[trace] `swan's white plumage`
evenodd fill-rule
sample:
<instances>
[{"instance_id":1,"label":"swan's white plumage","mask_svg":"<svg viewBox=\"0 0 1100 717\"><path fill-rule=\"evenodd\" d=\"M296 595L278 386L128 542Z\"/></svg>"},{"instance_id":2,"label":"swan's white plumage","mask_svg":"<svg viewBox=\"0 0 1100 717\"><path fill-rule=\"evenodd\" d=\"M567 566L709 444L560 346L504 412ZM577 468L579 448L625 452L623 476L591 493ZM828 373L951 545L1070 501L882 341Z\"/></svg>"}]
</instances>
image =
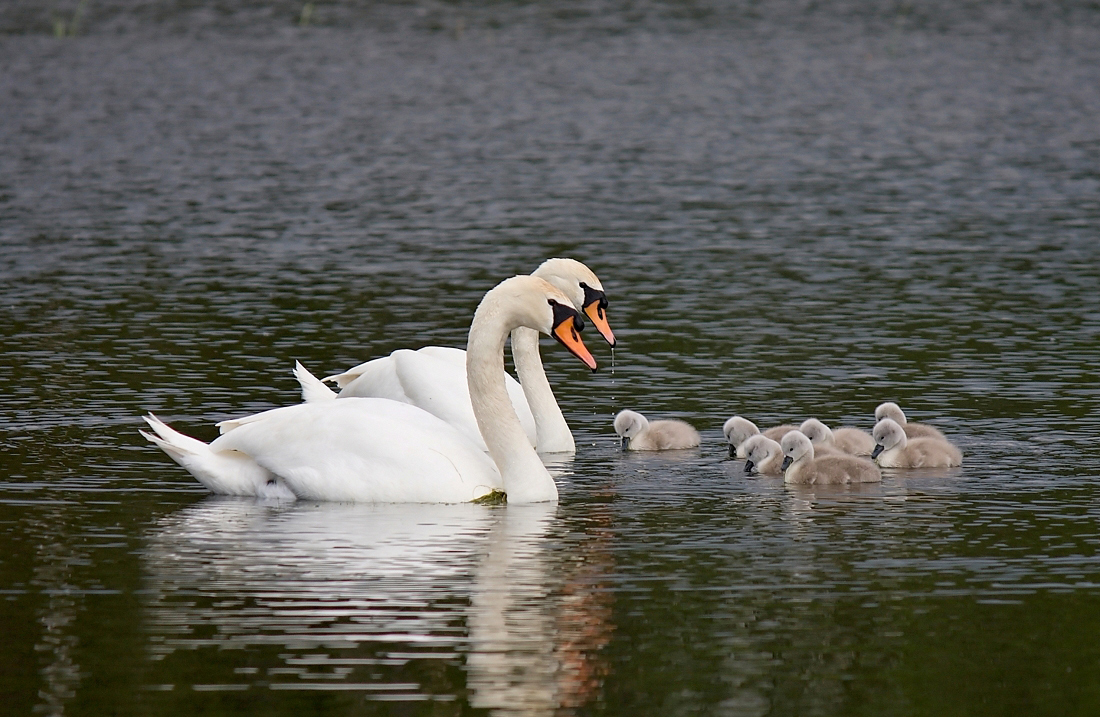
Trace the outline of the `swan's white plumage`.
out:
<instances>
[{"instance_id":1,"label":"swan's white plumage","mask_svg":"<svg viewBox=\"0 0 1100 717\"><path fill-rule=\"evenodd\" d=\"M379 398L359 398L313 404L303 404L275 409L248 418L210 444L210 450L216 453L236 452L250 457L255 463L285 481L300 499L364 502L466 502L503 488L500 474L488 456L447 423L415 406Z\"/></svg>"},{"instance_id":2,"label":"swan's white plumage","mask_svg":"<svg viewBox=\"0 0 1100 717\"><path fill-rule=\"evenodd\" d=\"M293 500L297 497L274 475L246 455L234 452L224 453L216 452L207 444L176 431L151 413L143 418L155 434L139 431L142 436L159 447L177 463L187 470L212 492L216 494L243 497L254 497Z\"/></svg>"},{"instance_id":3,"label":"swan's white plumage","mask_svg":"<svg viewBox=\"0 0 1100 717\"><path fill-rule=\"evenodd\" d=\"M418 350L399 349L388 356L363 363L345 372L324 378L325 382L335 382L340 389L339 398L358 397L375 397L388 399L417 406L455 427L483 450L487 449L473 413L466 373L466 350L428 345ZM510 376L505 376L506 387L514 409L532 445L536 444L537 437L535 420L520 384Z\"/></svg>"}]
</instances>

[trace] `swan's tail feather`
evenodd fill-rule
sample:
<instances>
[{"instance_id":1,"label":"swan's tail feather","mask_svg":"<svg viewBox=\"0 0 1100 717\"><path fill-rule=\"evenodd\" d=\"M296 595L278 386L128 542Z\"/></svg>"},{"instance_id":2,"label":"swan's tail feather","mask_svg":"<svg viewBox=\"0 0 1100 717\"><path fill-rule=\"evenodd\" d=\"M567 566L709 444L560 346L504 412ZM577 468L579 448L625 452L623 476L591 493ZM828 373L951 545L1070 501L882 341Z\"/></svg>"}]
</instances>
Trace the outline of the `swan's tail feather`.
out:
<instances>
[{"instance_id":1,"label":"swan's tail feather","mask_svg":"<svg viewBox=\"0 0 1100 717\"><path fill-rule=\"evenodd\" d=\"M337 394L333 391L304 367L299 361L295 362L294 374L300 384L303 402L307 403L323 401L335 399Z\"/></svg>"},{"instance_id":2,"label":"swan's tail feather","mask_svg":"<svg viewBox=\"0 0 1100 717\"><path fill-rule=\"evenodd\" d=\"M143 431L139 431L146 439L155 444L175 459L177 455L180 456L197 455L210 452L207 444L178 432L166 424L153 414L150 413L143 418L156 435L152 435Z\"/></svg>"},{"instance_id":3,"label":"swan's tail feather","mask_svg":"<svg viewBox=\"0 0 1100 717\"><path fill-rule=\"evenodd\" d=\"M208 444L177 432L150 412L144 419L154 433L139 430L143 437L156 445L215 494L240 496L283 497L278 491L288 492L275 478L272 474L246 455L233 451L215 452Z\"/></svg>"}]
</instances>

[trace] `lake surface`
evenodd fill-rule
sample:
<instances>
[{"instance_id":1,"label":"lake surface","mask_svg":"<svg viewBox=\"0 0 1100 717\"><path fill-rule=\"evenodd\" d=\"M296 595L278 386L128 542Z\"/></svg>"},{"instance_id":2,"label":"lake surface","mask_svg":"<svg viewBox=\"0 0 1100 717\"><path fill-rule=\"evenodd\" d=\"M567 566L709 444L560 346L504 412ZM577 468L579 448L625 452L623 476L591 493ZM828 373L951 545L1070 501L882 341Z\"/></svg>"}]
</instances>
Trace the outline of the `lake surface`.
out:
<instances>
[{"instance_id":1,"label":"lake surface","mask_svg":"<svg viewBox=\"0 0 1100 717\"><path fill-rule=\"evenodd\" d=\"M14 0L0 9L0 671L0 696L12 714L1094 715L1100 712L1100 121L1100 12L1094 3L640 2L407 4L105 1L82 5ZM603 367L595 375L547 339L543 358L579 445L575 458L554 462L562 500L543 506L383 506L219 500L136 433L146 410L207 441L217 420L297 402L294 359L325 375L404 346L463 345L471 312L486 289L553 256L580 258L602 277L619 346L613 356L591 328L584 335ZM765 425L810 417L869 429L883 399L946 431L966 453L962 469L886 472L881 485L812 489L749 476L725 456L721 423L737 412ZM610 423L621 408L691 421L704 435L701 449L661 455L622 454Z\"/></svg>"}]
</instances>

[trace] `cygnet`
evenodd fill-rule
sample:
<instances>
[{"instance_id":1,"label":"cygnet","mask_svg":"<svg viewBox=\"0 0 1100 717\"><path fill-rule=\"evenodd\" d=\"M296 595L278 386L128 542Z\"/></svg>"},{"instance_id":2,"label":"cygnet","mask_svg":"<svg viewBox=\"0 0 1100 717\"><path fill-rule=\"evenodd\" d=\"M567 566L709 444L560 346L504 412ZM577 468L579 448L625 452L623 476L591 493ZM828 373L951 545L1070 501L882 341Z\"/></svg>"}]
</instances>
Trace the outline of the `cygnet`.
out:
<instances>
[{"instance_id":1,"label":"cygnet","mask_svg":"<svg viewBox=\"0 0 1100 717\"><path fill-rule=\"evenodd\" d=\"M744 442L750 437L762 433L752 421L736 415L726 421L723 427L723 432L730 446L730 457L745 458ZM796 425L784 424L766 429L762 434L774 441L779 441L786 433L797 429Z\"/></svg>"},{"instance_id":2,"label":"cygnet","mask_svg":"<svg viewBox=\"0 0 1100 717\"><path fill-rule=\"evenodd\" d=\"M932 467L948 467L961 465L962 459L961 451L948 441L929 437L920 437L908 439L902 426L892 419L886 418L877 422L872 432L877 444L871 456L883 467L911 468Z\"/></svg>"},{"instance_id":3,"label":"cygnet","mask_svg":"<svg viewBox=\"0 0 1100 717\"><path fill-rule=\"evenodd\" d=\"M649 422L642 414L629 410L624 410L617 415L614 421L615 432L621 437L623 450L670 450L692 448L700 445L700 436L697 430L683 421L674 419Z\"/></svg>"},{"instance_id":4,"label":"cygnet","mask_svg":"<svg viewBox=\"0 0 1100 717\"><path fill-rule=\"evenodd\" d=\"M877 466L869 460L850 455L836 454L815 457L813 445L809 438L799 431L793 431L782 437L781 446L785 457L782 465L786 484L842 484L876 482L881 481L881 474Z\"/></svg>"},{"instance_id":5,"label":"cygnet","mask_svg":"<svg viewBox=\"0 0 1100 717\"><path fill-rule=\"evenodd\" d=\"M909 423L901 408L895 402L884 402L875 409L875 418L876 422L886 418L890 418L900 425L908 438L929 437L945 441L947 440L943 433L938 429L930 425L919 423Z\"/></svg>"},{"instance_id":6,"label":"cygnet","mask_svg":"<svg viewBox=\"0 0 1100 717\"><path fill-rule=\"evenodd\" d=\"M782 465L784 454L779 443L761 434L756 434L743 443L746 453L745 474L755 473L778 476L783 474Z\"/></svg>"},{"instance_id":7,"label":"cygnet","mask_svg":"<svg viewBox=\"0 0 1100 717\"><path fill-rule=\"evenodd\" d=\"M831 429L823 423L817 419L811 418L801 424L799 430L808 437L815 446L815 450L819 452L822 446L834 448L841 452L853 455L869 456L874 449L876 444L871 435L865 431L854 428L843 428Z\"/></svg>"}]
</instances>

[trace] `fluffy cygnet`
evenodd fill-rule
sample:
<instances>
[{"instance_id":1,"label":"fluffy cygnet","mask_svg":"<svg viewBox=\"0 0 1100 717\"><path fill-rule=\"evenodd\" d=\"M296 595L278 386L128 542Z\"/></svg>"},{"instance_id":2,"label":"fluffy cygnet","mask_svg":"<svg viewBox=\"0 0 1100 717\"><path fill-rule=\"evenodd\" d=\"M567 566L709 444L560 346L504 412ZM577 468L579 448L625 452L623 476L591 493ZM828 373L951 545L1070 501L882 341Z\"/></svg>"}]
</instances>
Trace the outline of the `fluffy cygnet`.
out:
<instances>
[{"instance_id":1,"label":"fluffy cygnet","mask_svg":"<svg viewBox=\"0 0 1100 717\"><path fill-rule=\"evenodd\" d=\"M930 467L948 467L961 465L962 459L961 451L948 441L929 437L920 437L908 439L902 426L892 419L886 418L877 422L872 432L877 444L871 456L883 467L911 468Z\"/></svg>"},{"instance_id":2,"label":"fluffy cygnet","mask_svg":"<svg viewBox=\"0 0 1100 717\"><path fill-rule=\"evenodd\" d=\"M696 447L700 445L700 436L696 429L683 421L675 419L649 422L643 415L634 411L624 410L617 415L614 421L615 432L621 437L623 449L633 450L672 450Z\"/></svg>"},{"instance_id":3,"label":"fluffy cygnet","mask_svg":"<svg viewBox=\"0 0 1100 717\"><path fill-rule=\"evenodd\" d=\"M919 423L909 423L902 409L895 402L884 402L875 409L875 418L876 422L880 421L885 418L890 418L900 425L908 438L929 437L945 441L947 440L943 433L938 429L930 425Z\"/></svg>"},{"instance_id":4,"label":"fluffy cygnet","mask_svg":"<svg viewBox=\"0 0 1100 717\"><path fill-rule=\"evenodd\" d=\"M726 421L722 429L730 447L730 457L745 458L744 442L750 437L762 433L752 421L736 415ZM764 430L762 434L774 441L778 441L789 431L796 430L797 426L786 424L773 427Z\"/></svg>"},{"instance_id":5,"label":"fluffy cygnet","mask_svg":"<svg viewBox=\"0 0 1100 717\"><path fill-rule=\"evenodd\" d=\"M881 474L877 466L871 461L851 455L833 454L815 457L813 445L809 438L799 431L793 431L782 437L781 446L785 457L782 465L786 483L799 484L841 484L875 482L881 481Z\"/></svg>"},{"instance_id":6,"label":"fluffy cygnet","mask_svg":"<svg viewBox=\"0 0 1100 717\"><path fill-rule=\"evenodd\" d=\"M778 476L783 474L782 465L784 454L779 443L761 434L756 434L743 443L746 453L745 474L755 473Z\"/></svg>"},{"instance_id":7,"label":"fluffy cygnet","mask_svg":"<svg viewBox=\"0 0 1100 717\"><path fill-rule=\"evenodd\" d=\"M802 423L799 430L809 438L819 453L822 446L834 448L841 452L853 455L869 456L876 446L875 441L869 433L855 428L843 428L831 429L817 419L811 418Z\"/></svg>"}]
</instances>

